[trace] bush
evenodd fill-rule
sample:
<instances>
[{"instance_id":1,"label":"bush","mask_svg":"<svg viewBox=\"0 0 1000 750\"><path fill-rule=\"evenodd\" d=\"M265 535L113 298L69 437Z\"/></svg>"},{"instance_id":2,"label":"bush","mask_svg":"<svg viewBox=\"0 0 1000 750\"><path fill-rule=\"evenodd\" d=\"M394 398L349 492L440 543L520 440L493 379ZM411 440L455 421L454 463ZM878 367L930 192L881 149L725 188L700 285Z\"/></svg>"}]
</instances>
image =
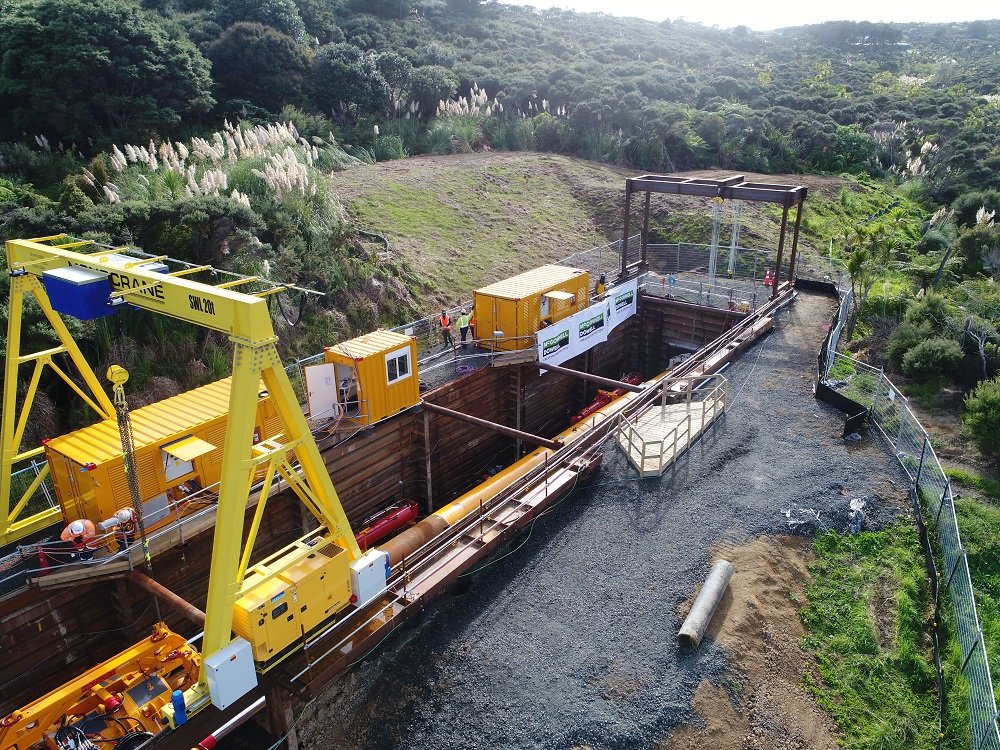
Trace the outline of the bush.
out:
<instances>
[{"instance_id":1,"label":"bush","mask_svg":"<svg viewBox=\"0 0 1000 750\"><path fill-rule=\"evenodd\" d=\"M905 319L892 334L888 341L887 352L890 360L900 367L905 355L921 342L933 337L934 332L930 322L924 321L916 323Z\"/></svg>"},{"instance_id":2,"label":"bush","mask_svg":"<svg viewBox=\"0 0 1000 750\"><path fill-rule=\"evenodd\" d=\"M995 455L1000 453L1000 375L990 380L981 383L965 398L965 410L962 415L963 426L969 438L983 453Z\"/></svg>"},{"instance_id":3,"label":"bush","mask_svg":"<svg viewBox=\"0 0 1000 750\"><path fill-rule=\"evenodd\" d=\"M945 376L950 377L963 357L963 352L959 344L953 340L942 338L930 338L920 342L905 354L902 361L902 369L907 376L918 379L928 379L938 376Z\"/></svg>"},{"instance_id":4,"label":"bush","mask_svg":"<svg viewBox=\"0 0 1000 750\"><path fill-rule=\"evenodd\" d=\"M917 324L924 322L929 323L935 330L939 330L943 324L954 312L954 308L947 298L942 294L931 292L909 305L905 313L904 321Z\"/></svg>"}]
</instances>

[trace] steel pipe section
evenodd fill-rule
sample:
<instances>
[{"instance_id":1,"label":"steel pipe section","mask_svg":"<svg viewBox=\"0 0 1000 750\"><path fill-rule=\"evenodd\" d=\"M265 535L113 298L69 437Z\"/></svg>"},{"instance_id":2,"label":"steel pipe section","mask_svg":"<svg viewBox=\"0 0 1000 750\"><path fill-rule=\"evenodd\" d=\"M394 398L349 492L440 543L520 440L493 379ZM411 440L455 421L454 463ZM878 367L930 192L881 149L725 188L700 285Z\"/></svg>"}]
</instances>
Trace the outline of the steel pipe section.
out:
<instances>
[{"instance_id":1,"label":"steel pipe section","mask_svg":"<svg viewBox=\"0 0 1000 750\"><path fill-rule=\"evenodd\" d=\"M697 648L727 588L735 569L731 562L724 560L717 560L713 566L678 634L680 642L692 648Z\"/></svg>"},{"instance_id":2,"label":"steel pipe section","mask_svg":"<svg viewBox=\"0 0 1000 750\"><path fill-rule=\"evenodd\" d=\"M479 485L473 490L441 508L405 531L378 547L389 554L390 564L394 565L413 553L444 529L454 525L478 510L506 487L515 482L546 462L547 457L556 452L549 448L539 447L510 466ZM554 440L565 447L579 440L596 426L611 418L627 406L639 394L627 393L606 405L586 419L561 432Z\"/></svg>"}]
</instances>

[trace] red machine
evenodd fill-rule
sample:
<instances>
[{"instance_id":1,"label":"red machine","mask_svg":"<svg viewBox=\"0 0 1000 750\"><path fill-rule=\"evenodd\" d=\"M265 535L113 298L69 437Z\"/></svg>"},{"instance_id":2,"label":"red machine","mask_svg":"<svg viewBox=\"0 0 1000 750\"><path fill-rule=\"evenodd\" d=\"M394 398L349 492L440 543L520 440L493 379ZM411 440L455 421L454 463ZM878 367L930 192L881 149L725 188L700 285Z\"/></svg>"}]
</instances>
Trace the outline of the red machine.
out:
<instances>
[{"instance_id":1,"label":"red machine","mask_svg":"<svg viewBox=\"0 0 1000 750\"><path fill-rule=\"evenodd\" d=\"M585 419L615 399L624 395L628 392L622 388L618 388L613 391L599 390L594 401L581 411L570 418L570 425L573 425ZM642 377L640 373L630 373L621 377L621 381L633 385L639 385L642 381Z\"/></svg>"},{"instance_id":2,"label":"red machine","mask_svg":"<svg viewBox=\"0 0 1000 750\"><path fill-rule=\"evenodd\" d=\"M402 528L415 520L418 514L418 507L416 501L402 501L379 512L364 522L364 526L355 536L360 547L364 549Z\"/></svg>"}]
</instances>

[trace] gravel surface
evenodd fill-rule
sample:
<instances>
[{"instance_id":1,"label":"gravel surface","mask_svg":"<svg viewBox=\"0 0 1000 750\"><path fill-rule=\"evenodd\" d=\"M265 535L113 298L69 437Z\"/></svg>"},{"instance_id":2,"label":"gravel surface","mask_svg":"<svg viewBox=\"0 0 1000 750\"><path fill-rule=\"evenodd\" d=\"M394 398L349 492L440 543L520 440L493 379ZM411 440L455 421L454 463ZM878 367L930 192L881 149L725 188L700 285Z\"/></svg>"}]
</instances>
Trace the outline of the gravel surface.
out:
<instances>
[{"instance_id":1,"label":"gravel surface","mask_svg":"<svg viewBox=\"0 0 1000 750\"><path fill-rule=\"evenodd\" d=\"M793 306L779 313L775 331L724 372L730 382L730 412L662 478L639 480L619 450L609 442L601 471L537 523L522 544L466 580L465 590L444 596L411 626L393 636L313 704L300 728L300 742L306 748L645 748L658 745L678 726L693 720L692 698L703 679L723 685L733 668L723 648L708 637L694 654L677 648L678 608L702 582L713 544L741 544L758 535L785 533L813 534L816 528L848 529L851 500L864 499L867 526L880 526L906 510L905 480L896 462L868 437L856 443L842 440L842 415L814 399L811 390L816 354L835 305L831 298L801 293Z\"/></svg>"}]
</instances>

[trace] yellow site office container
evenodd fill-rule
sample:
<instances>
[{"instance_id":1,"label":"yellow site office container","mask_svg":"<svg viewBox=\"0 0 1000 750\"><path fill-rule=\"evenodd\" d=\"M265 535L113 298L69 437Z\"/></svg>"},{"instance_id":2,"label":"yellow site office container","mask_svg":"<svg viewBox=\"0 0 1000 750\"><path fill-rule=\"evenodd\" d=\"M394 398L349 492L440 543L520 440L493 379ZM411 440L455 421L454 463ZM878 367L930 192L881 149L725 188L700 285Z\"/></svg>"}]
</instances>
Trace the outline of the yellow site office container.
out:
<instances>
[{"instance_id":1,"label":"yellow site office container","mask_svg":"<svg viewBox=\"0 0 1000 750\"><path fill-rule=\"evenodd\" d=\"M227 378L130 412L145 529L150 531L193 509L185 499L198 489L213 485L220 479L231 384ZM120 436L116 420L106 420L45 442L45 451L55 489L66 520L86 518L95 523L108 519L118 510L133 505L123 462ZM281 432L280 421L268 396L263 392L258 401L254 441L270 438Z\"/></svg>"},{"instance_id":2,"label":"yellow site office container","mask_svg":"<svg viewBox=\"0 0 1000 750\"><path fill-rule=\"evenodd\" d=\"M546 265L474 291L473 295L476 338L483 342L482 346L504 350L515 350L529 348L535 345L534 334L545 325L555 323L589 306L589 271L557 265Z\"/></svg>"},{"instance_id":3,"label":"yellow site office container","mask_svg":"<svg viewBox=\"0 0 1000 750\"><path fill-rule=\"evenodd\" d=\"M350 561L348 552L320 534L324 530L317 530L274 553L250 569L244 579L239 597L234 607L233 631L251 644L255 660L266 664L280 654L289 646L300 641L303 635L330 618L350 603Z\"/></svg>"},{"instance_id":4,"label":"yellow site office container","mask_svg":"<svg viewBox=\"0 0 1000 750\"><path fill-rule=\"evenodd\" d=\"M417 404L420 400L416 344L412 337L391 331L377 330L360 337L325 348L325 362L335 364L335 375L338 387L338 401L350 416L365 424L370 424Z\"/></svg>"}]
</instances>

